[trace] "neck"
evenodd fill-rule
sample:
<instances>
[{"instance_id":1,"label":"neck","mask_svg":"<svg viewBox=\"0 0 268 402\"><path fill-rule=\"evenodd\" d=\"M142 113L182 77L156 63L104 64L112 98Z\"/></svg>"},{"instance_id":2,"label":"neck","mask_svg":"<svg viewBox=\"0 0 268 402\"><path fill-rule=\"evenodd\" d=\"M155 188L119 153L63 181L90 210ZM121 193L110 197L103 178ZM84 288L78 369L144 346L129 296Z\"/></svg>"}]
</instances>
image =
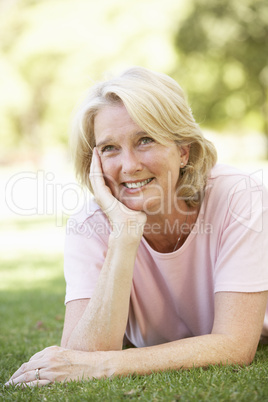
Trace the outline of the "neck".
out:
<instances>
[{"instance_id":1,"label":"neck","mask_svg":"<svg viewBox=\"0 0 268 402\"><path fill-rule=\"evenodd\" d=\"M198 214L198 208L189 208L184 201L182 201L180 207L176 209L173 213L164 215L160 214L156 215L148 216L144 231L144 236L152 248L157 251L164 253L172 252L181 247L191 232L191 227L196 221Z\"/></svg>"}]
</instances>

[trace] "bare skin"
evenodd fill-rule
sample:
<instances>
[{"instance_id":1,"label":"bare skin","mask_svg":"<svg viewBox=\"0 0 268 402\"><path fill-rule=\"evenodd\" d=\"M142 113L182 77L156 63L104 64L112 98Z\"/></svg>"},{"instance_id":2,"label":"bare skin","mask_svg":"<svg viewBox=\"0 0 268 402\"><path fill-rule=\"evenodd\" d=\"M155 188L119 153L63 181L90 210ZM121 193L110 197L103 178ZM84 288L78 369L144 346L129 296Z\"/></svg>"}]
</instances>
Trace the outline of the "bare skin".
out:
<instances>
[{"instance_id":1,"label":"bare skin","mask_svg":"<svg viewBox=\"0 0 268 402\"><path fill-rule=\"evenodd\" d=\"M154 162L154 154L160 151L158 145L146 140L122 107L116 107L111 110L100 111L95 126L97 148L94 152L91 169L91 180L97 202L109 218L113 230L109 239L107 255L94 293L91 299L76 300L67 303L65 321L61 345L47 348L33 356L28 363L24 363L14 374L7 384L26 384L30 386L40 386L59 381L65 381L107 377L115 375L143 374L170 369L184 369L212 364L250 364L254 357L261 333L267 301L268 292L250 293L220 292L215 294L215 311L213 328L211 334L189 338L151 347L122 350L122 344L128 316L128 309L134 264L138 247L146 225L151 225L155 222L161 222L162 216L145 213L142 207L151 208L149 212L156 211L159 206L153 197L157 188L149 184L164 185L162 172ZM179 164L187 162L188 150L173 148L166 150L168 159L177 153ZM179 209L174 209L164 218L179 219L182 223L185 218L186 205L181 203ZM159 250L166 234L158 237L149 232L147 239L155 249ZM135 182L153 180L138 191L127 188L125 183L133 182L133 177ZM164 245L172 251L177 240L177 236L172 235ZM115 236L115 228L120 224L123 229L119 236ZM176 164L167 166L170 172L176 172ZM190 211L192 221L196 219L197 211ZM39 369L40 381L36 380L36 369ZM109 146L104 153L98 142L103 146ZM174 187L179 177L174 177L173 181ZM124 196L124 205L119 199ZM127 140L122 134L128 133ZM109 173L110 183L106 181ZM139 193L143 194L142 200Z\"/></svg>"}]
</instances>

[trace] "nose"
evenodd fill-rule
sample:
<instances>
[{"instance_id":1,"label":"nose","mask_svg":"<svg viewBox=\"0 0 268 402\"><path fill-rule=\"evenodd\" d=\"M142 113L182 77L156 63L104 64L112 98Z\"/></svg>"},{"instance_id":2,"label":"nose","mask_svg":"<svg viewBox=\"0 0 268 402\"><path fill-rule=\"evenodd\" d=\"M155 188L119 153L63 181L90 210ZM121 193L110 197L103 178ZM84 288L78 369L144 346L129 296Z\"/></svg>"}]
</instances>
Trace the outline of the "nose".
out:
<instances>
[{"instance_id":1,"label":"nose","mask_svg":"<svg viewBox=\"0 0 268 402\"><path fill-rule=\"evenodd\" d=\"M140 156L135 150L126 150L121 154L122 159L121 160L122 172L127 175L133 175L137 172L141 171L142 169L142 165L141 161Z\"/></svg>"}]
</instances>

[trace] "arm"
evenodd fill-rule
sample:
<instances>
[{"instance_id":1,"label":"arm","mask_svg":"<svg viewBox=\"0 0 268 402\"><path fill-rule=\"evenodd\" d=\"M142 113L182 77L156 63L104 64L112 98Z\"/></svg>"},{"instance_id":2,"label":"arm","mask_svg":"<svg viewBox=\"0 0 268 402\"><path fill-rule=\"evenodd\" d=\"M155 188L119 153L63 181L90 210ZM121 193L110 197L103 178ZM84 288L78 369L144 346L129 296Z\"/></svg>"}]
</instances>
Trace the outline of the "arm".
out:
<instances>
[{"instance_id":1,"label":"arm","mask_svg":"<svg viewBox=\"0 0 268 402\"><path fill-rule=\"evenodd\" d=\"M215 316L213 328L211 334L189 338L151 347L136 349L124 350L117 362L115 373L121 375L129 374L129 366L132 372L139 374L147 374L153 371L197 367L220 364L232 364L247 365L251 363L255 355L263 324L268 292L252 293L244 293L220 292L215 295Z\"/></svg>"},{"instance_id":2,"label":"arm","mask_svg":"<svg viewBox=\"0 0 268 402\"><path fill-rule=\"evenodd\" d=\"M214 324L211 334L180 340L156 346L115 351L85 352L54 347L48 348L34 355L28 363L23 364L19 370L11 377L10 383L26 383L31 386L38 385L35 376L35 369L39 368L40 378L39 385L45 385L53 381L77 380L93 378L109 377L113 375L127 375L136 373L142 375L157 371L162 371L172 369L176 370L220 364L232 364L247 365L251 363L254 357L258 343L260 337L267 300L268 292L252 293L244 293L220 292L215 295L215 317Z\"/></svg>"},{"instance_id":3,"label":"arm","mask_svg":"<svg viewBox=\"0 0 268 402\"><path fill-rule=\"evenodd\" d=\"M62 340L62 346L72 349L87 351L104 350L117 350L121 349L128 316L129 302L135 258L142 234L146 217L144 213L130 210L114 198L104 181L100 161L95 149L93 156L91 168L91 181L96 200L108 217L112 226L112 230L109 240L107 254L91 300L81 300L73 302L67 304L64 330Z\"/></svg>"},{"instance_id":4,"label":"arm","mask_svg":"<svg viewBox=\"0 0 268 402\"><path fill-rule=\"evenodd\" d=\"M65 314L64 325L61 342L61 346L65 348L67 347L67 343L69 339L72 332L78 323L82 316L90 300L91 299L81 299L77 300L71 301L66 304Z\"/></svg>"},{"instance_id":5,"label":"arm","mask_svg":"<svg viewBox=\"0 0 268 402\"><path fill-rule=\"evenodd\" d=\"M65 322L62 342L62 346L69 348L87 351L102 350L116 350L121 349L128 316L130 292L131 288L133 270L137 248L122 241L110 237L108 250L104 265L102 268L98 282L91 300L71 302L67 304ZM77 318L80 314L81 318L77 321ZM73 320L77 323L73 326ZM69 327L73 327L71 331Z\"/></svg>"}]
</instances>

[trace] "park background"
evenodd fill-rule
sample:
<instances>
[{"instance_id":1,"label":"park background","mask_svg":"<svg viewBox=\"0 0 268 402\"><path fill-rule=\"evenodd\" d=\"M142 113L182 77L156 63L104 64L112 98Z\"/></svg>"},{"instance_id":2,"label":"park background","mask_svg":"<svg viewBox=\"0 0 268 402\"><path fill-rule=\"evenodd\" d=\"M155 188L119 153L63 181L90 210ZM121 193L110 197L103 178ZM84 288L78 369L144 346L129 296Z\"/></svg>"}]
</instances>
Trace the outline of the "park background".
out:
<instances>
[{"instance_id":1,"label":"park background","mask_svg":"<svg viewBox=\"0 0 268 402\"><path fill-rule=\"evenodd\" d=\"M0 349L1 355L5 362L3 378L8 379L8 361L11 372L17 361L21 362L39 349L54 343L59 344L64 314L64 300L63 253L66 219L79 207L85 196L75 181L68 140L73 113L88 88L96 81L119 72L132 65L139 65L168 74L177 80L186 92L195 117L207 138L211 139L217 147L220 162L232 164L256 175L268 186L268 4L266 0L84 0L0 0L0 7L0 268Z\"/></svg>"}]
</instances>

